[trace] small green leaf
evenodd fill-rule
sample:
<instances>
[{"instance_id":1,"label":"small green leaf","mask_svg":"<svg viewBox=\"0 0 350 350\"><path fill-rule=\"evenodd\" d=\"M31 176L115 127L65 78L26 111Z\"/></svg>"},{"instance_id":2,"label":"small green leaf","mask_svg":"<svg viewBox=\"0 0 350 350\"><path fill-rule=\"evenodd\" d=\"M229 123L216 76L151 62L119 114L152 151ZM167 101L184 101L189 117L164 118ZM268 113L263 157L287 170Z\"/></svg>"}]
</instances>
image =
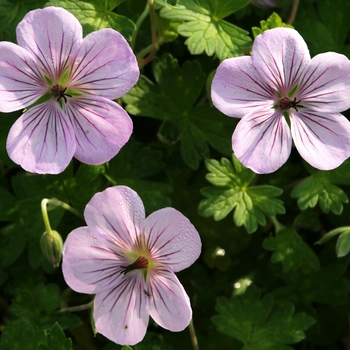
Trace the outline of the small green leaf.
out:
<instances>
[{"instance_id":1,"label":"small green leaf","mask_svg":"<svg viewBox=\"0 0 350 350\"><path fill-rule=\"evenodd\" d=\"M336 229L330 231L323 236L320 240L315 243L317 244L323 244L328 241L332 238L339 234L346 233L350 232L350 227L348 226L346 227L340 227Z\"/></svg>"},{"instance_id":2,"label":"small green leaf","mask_svg":"<svg viewBox=\"0 0 350 350\"><path fill-rule=\"evenodd\" d=\"M282 20L279 15L274 12L268 17L268 18L265 22L265 20L260 21L261 28L255 27L252 28L252 30L254 38L258 35L262 33L267 30L279 27L292 28L293 28L293 26L288 24L285 24Z\"/></svg>"},{"instance_id":3,"label":"small green leaf","mask_svg":"<svg viewBox=\"0 0 350 350\"><path fill-rule=\"evenodd\" d=\"M350 231L345 231L347 232L343 232L339 237L337 241L336 248L336 252L338 257L343 257L347 255L349 253L350 249Z\"/></svg>"},{"instance_id":4,"label":"small green leaf","mask_svg":"<svg viewBox=\"0 0 350 350\"><path fill-rule=\"evenodd\" d=\"M111 28L116 30L122 34L130 42L132 33L136 28L135 24L128 18L124 16L116 14L113 10L117 6L124 1L118 0L112 2L95 0L86 1L74 0L51 0L44 5L47 6L52 6L61 7L72 13L79 21L83 27L85 35L97 30L105 28Z\"/></svg>"},{"instance_id":5,"label":"small green leaf","mask_svg":"<svg viewBox=\"0 0 350 350\"><path fill-rule=\"evenodd\" d=\"M249 4L249 0L238 0L234 1L228 0L217 0L213 2L205 0L179 0L177 4L172 6L163 0L156 1L163 7L160 12L160 15L165 18L182 23L177 28L179 34L188 38L186 41L189 50L193 55L205 53L209 56L216 54L219 59L222 60L228 57L243 55L242 48L251 46L251 40L248 36L248 32L222 19L233 13Z\"/></svg>"},{"instance_id":6,"label":"small green leaf","mask_svg":"<svg viewBox=\"0 0 350 350\"><path fill-rule=\"evenodd\" d=\"M286 229L278 232L278 234L274 237L269 237L264 240L263 247L268 250L274 252L271 257L271 263L281 262L283 265L283 272L294 271L301 269L306 274L312 271L317 271L320 267L320 263L317 256L314 252L293 229Z\"/></svg>"},{"instance_id":7,"label":"small green leaf","mask_svg":"<svg viewBox=\"0 0 350 350\"><path fill-rule=\"evenodd\" d=\"M341 214L343 210L343 203L348 203L348 198L346 194L338 187L329 182L329 180L323 178L316 173L307 178L295 187L293 189L291 193L291 198L298 198L297 202L300 209L304 210L315 207L317 203L319 203L321 210L325 213L333 212L335 214Z\"/></svg>"},{"instance_id":8,"label":"small green leaf","mask_svg":"<svg viewBox=\"0 0 350 350\"><path fill-rule=\"evenodd\" d=\"M296 313L293 304L289 303L284 303L278 307L274 305L272 294L267 294L262 297L260 292L254 287L250 285L244 294L236 296L229 300L224 298L217 299L216 310L219 314L212 318L213 324L217 327L218 331L240 340L245 345L243 349L267 350L274 349L291 349L285 344L293 344L299 342L305 338L305 330L315 323L315 320L304 312Z\"/></svg>"},{"instance_id":9,"label":"small green leaf","mask_svg":"<svg viewBox=\"0 0 350 350\"><path fill-rule=\"evenodd\" d=\"M199 213L205 217L213 216L215 220L220 220L224 218L234 209L233 220L238 227L244 225L249 234L257 230L258 225L265 225L266 221L265 215L270 215L283 214L285 211L282 200L274 198L281 195L283 191L276 187L267 185L257 186L248 186L255 175L251 170L247 169L233 156L233 165L227 159L223 158L220 163L215 160L207 160L206 165L209 172L205 177L212 183L218 187L205 187L201 189L201 194L206 197L199 203Z\"/></svg>"},{"instance_id":10,"label":"small green leaf","mask_svg":"<svg viewBox=\"0 0 350 350\"><path fill-rule=\"evenodd\" d=\"M46 343L47 344L43 344L43 343L39 345L37 350L71 350L72 348L72 342L70 338L66 338L65 334L60 326L56 321L50 330L51 331L47 334Z\"/></svg>"}]
</instances>

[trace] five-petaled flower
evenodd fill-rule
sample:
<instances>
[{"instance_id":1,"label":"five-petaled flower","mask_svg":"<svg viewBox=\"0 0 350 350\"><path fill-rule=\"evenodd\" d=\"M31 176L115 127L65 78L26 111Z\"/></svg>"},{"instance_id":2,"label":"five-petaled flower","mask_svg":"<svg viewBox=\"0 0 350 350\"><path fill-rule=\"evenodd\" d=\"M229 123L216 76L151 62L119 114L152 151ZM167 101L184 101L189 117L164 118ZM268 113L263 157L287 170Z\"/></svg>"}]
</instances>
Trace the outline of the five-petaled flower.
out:
<instances>
[{"instance_id":1,"label":"five-petaled flower","mask_svg":"<svg viewBox=\"0 0 350 350\"><path fill-rule=\"evenodd\" d=\"M82 162L89 164L100 164L110 160L128 140L132 132L132 122L125 110L112 100L121 97L135 84L139 76L139 71L136 59L130 47L122 35L111 29L104 29L91 33L82 39L82 27L74 16L62 8L49 7L29 12L19 24L16 31L18 45L8 42L0 42L0 112L10 112L29 107L11 128L7 141L7 151L12 160L30 172L55 174L61 172L67 167L73 156Z\"/></svg>"},{"instance_id":2,"label":"five-petaled flower","mask_svg":"<svg viewBox=\"0 0 350 350\"><path fill-rule=\"evenodd\" d=\"M314 167L323 170L334 169L350 156L350 122L340 112L350 108L350 61L343 55L330 52L317 55L311 59L307 46L302 37L295 30L286 28L276 28L264 32L255 39L251 57L230 58L222 62L218 68L212 84L212 102L219 110L228 116L241 118L232 136L232 148L238 159L246 166L258 173L270 173L281 167L287 160L290 154L293 140L296 148L304 159Z\"/></svg>"},{"instance_id":3,"label":"five-petaled flower","mask_svg":"<svg viewBox=\"0 0 350 350\"><path fill-rule=\"evenodd\" d=\"M63 274L68 285L75 291L90 294L96 294L94 302L94 318L97 331L118 344L132 345L141 341L144 337L150 316L161 326L172 331L181 331L188 325L192 316L192 312L188 296L174 273L190 266L199 256L201 249L201 242L197 231L187 218L173 208L164 208L153 213L146 218L143 204L137 193L125 186L115 186L95 195L87 205L84 214L88 226L76 229L69 234L63 249Z\"/></svg>"}]
</instances>

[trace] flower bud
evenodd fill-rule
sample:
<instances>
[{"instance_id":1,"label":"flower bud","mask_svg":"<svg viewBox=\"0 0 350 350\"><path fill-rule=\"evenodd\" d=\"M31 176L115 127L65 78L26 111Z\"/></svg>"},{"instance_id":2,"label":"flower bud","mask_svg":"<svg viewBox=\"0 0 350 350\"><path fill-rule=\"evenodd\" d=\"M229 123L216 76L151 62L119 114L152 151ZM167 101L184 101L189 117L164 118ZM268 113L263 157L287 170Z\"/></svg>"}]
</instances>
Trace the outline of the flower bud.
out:
<instances>
[{"instance_id":1,"label":"flower bud","mask_svg":"<svg viewBox=\"0 0 350 350\"><path fill-rule=\"evenodd\" d=\"M53 230L49 233L45 231L41 237L40 242L41 249L43 254L46 258L55 268L58 267L61 260L63 244L62 238L58 232Z\"/></svg>"}]
</instances>

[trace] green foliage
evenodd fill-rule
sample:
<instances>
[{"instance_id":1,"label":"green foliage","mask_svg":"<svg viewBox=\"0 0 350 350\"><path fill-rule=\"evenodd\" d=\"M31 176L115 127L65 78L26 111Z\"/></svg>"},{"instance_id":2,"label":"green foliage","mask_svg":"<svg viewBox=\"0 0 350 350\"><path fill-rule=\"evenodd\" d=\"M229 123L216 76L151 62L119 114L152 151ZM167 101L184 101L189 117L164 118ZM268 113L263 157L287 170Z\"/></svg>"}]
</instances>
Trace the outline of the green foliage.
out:
<instances>
[{"instance_id":1,"label":"green foliage","mask_svg":"<svg viewBox=\"0 0 350 350\"><path fill-rule=\"evenodd\" d=\"M61 299L60 292L58 286L53 284L43 285L45 284L38 284L34 290L20 288L16 290L13 303L11 307L11 310L14 315L39 329L45 330L50 329L52 324L56 321L59 322L62 328L72 328L80 325L80 319L75 315L68 313L58 313L56 310L60 307Z\"/></svg>"},{"instance_id":2,"label":"green foliage","mask_svg":"<svg viewBox=\"0 0 350 350\"><path fill-rule=\"evenodd\" d=\"M290 303L284 303L279 305L275 305L271 294L267 294L261 297L261 292L251 285L244 294L232 297L230 300L223 298L217 299L216 310L219 314L213 317L213 321L219 332L226 334L239 340L245 345L242 349L270 350L273 349L293 349L285 345L297 343L305 338L305 332L309 327L315 323L315 320L304 312L295 313L295 307Z\"/></svg>"},{"instance_id":3,"label":"green foliage","mask_svg":"<svg viewBox=\"0 0 350 350\"><path fill-rule=\"evenodd\" d=\"M274 263L281 262L283 266L283 271L287 272L292 270L295 271L301 268L304 273L308 273L319 270L320 264L318 257L314 252L293 229L285 229L280 231L279 230L275 237L269 237L264 240L263 247L268 250L274 252L271 257L271 262Z\"/></svg>"},{"instance_id":4,"label":"green foliage","mask_svg":"<svg viewBox=\"0 0 350 350\"><path fill-rule=\"evenodd\" d=\"M225 117L207 103L195 105L204 85L204 75L198 61L186 61L180 68L176 59L169 55L165 55L154 61L153 72L157 86L145 76L141 76L137 84L122 99L127 103L126 110L133 115L151 117L163 121L158 134L161 141L172 144L180 141L180 149L183 160L190 168L197 169L201 159L209 157L209 150L208 143L220 152L227 154L231 148L229 139L233 130L227 127L230 123L230 118Z\"/></svg>"},{"instance_id":5,"label":"green foliage","mask_svg":"<svg viewBox=\"0 0 350 350\"><path fill-rule=\"evenodd\" d=\"M255 186L249 186L255 175L251 170L244 168L242 164L233 156L233 166L227 158L222 158L220 163L213 159L207 160L206 165L209 172L205 178L215 186L201 188L201 194L207 198L201 201L199 205L199 213L205 217L213 216L215 220L220 220L224 218L234 209L233 219L236 225L240 226L244 225L248 233L252 233L257 230L258 225L266 225L266 215L270 215L283 214L285 211L282 200L274 198L282 194L282 190L276 187L267 185Z\"/></svg>"},{"instance_id":6,"label":"green foliage","mask_svg":"<svg viewBox=\"0 0 350 350\"><path fill-rule=\"evenodd\" d=\"M160 10L160 15L173 21L182 22L177 29L179 34L188 38L186 43L191 54L195 55L205 53L209 56L216 54L220 60L230 57L243 55L242 48L251 46L251 40L248 36L248 32L222 19L249 4L249 0L217 0L213 1L203 0L198 1L190 0L179 0L176 5L172 6L167 2L163 0L156 1L164 7Z\"/></svg>"},{"instance_id":7,"label":"green foliage","mask_svg":"<svg viewBox=\"0 0 350 350\"><path fill-rule=\"evenodd\" d=\"M350 2L347 0L319 0L314 3L302 2L294 25L297 30L301 33L308 44L311 54L315 55L322 52L333 51L346 54L350 57L350 45L347 41L347 34L350 28L350 24L348 20L350 16ZM312 26L308 25L312 22Z\"/></svg>"},{"instance_id":8,"label":"green foliage","mask_svg":"<svg viewBox=\"0 0 350 350\"><path fill-rule=\"evenodd\" d=\"M267 30L279 27L292 28L293 28L293 26L288 24L285 24L282 20L279 15L274 12L268 17L268 18L265 22L265 20L260 21L260 24L261 28L255 27L252 28L252 32L255 39L257 35L258 35L262 33Z\"/></svg>"},{"instance_id":9,"label":"green foliage","mask_svg":"<svg viewBox=\"0 0 350 350\"><path fill-rule=\"evenodd\" d=\"M16 42L15 28L18 24L28 12L37 8L41 8L45 4L46 0L31 0L27 1L17 0L0 0L0 41L4 40L9 41Z\"/></svg>"},{"instance_id":10,"label":"green foliage","mask_svg":"<svg viewBox=\"0 0 350 350\"><path fill-rule=\"evenodd\" d=\"M105 28L111 28L119 31L129 42L131 39L131 34L136 28L134 23L128 18L113 12L118 5L125 0L110 0L106 1L92 0L88 1L72 0L51 0L44 5L47 6L55 6L64 8L70 12L79 20L83 27L85 36L94 31Z\"/></svg>"},{"instance_id":11,"label":"green foliage","mask_svg":"<svg viewBox=\"0 0 350 350\"><path fill-rule=\"evenodd\" d=\"M315 174L307 178L292 189L291 196L294 198L298 198L298 205L301 210L304 210L315 207L318 202L323 213L333 212L335 214L341 214L343 210L343 203L348 203L348 198L342 189L333 184L326 178L316 176L320 173L315 173Z\"/></svg>"},{"instance_id":12,"label":"green foliage","mask_svg":"<svg viewBox=\"0 0 350 350\"><path fill-rule=\"evenodd\" d=\"M342 227L332 230L326 234L316 243L321 244L322 244L326 242L335 236L339 234L339 235L336 246L336 253L338 257L343 257L347 255L349 253L350 249L350 227Z\"/></svg>"},{"instance_id":13,"label":"green foliage","mask_svg":"<svg viewBox=\"0 0 350 350\"><path fill-rule=\"evenodd\" d=\"M153 150L149 147L144 147L140 143L130 140L128 144L120 151L119 156L111 161L107 167L106 171L108 179L115 185L125 185L135 190L139 195L143 201L148 214L161 208L171 206L169 195L172 189L168 183L158 181L151 179L164 170L164 164L162 161L162 152Z\"/></svg>"},{"instance_id":14,"label":"green foliage","mask_svg":"<svg viewBox=\"0 0 350 350\"><path fill-rule=\"evenodd\" d=\"M65 335L60 326L56 321L55 323L52 327L47 335L46 339L47 343L45 344L40 343L37 349L38 350L71 350L72 348L72 342L70 338L66 338Z\"/></svg>"}]
</instances>

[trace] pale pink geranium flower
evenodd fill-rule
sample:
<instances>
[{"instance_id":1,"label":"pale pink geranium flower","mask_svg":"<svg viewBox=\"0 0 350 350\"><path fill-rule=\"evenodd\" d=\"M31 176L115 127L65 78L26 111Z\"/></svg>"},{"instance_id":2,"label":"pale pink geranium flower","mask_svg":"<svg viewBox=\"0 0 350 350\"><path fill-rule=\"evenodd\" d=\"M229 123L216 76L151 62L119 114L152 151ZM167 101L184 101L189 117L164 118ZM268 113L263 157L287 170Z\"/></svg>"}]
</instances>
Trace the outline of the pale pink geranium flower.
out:
<instances>
[{"instance_id":1,"label":"pale pink geranium flower","mask_svg":"<svg viewBox=\"0 0 350 350\"><path fill-rule=\"evenodd\" d=\"M126 186L115 186L95 195L87 205L84 214L88 226L76 229L69 234L63 249L63 274L68 285L75 291L90 294L96 294L94 302L94 320L97 331L118 344L132 345L141 341L145 335L150 316L162 327L172 331L180 331L187 327L192 317L192 312L188 296L174 273L192 265L201 253L201 242L197 231L187 218L173 208L166 208L156 211L146 218L143 204L136 192Z\"/></svg>"},{"instance_id":2,"label":"pale pink geranium flower","mask_svg":"<svg viewBox=\"0 0 350 350\"><path fill-rule=\"evenodd\" d=\"M73 156L85 164L100 164L110 160L128 140L132 132L132 121L126 112L113 100L122 96L135 84L139 76L139 71L136 59L130 47L122 35L111 29L104 29L91 33L82 39L82 27L76 18L64 9L55 6L29 12L19 24L16 31L18 45L8 42L0 42L0 112L11 112L22 109L28 108L11 128L7 141L7 150L11 159L28 171L36 173L48 173L55 174L61 172L66 168Z\"/></svg>"},{"instance_id":3,"label":"pale pink geranium flower","mask_svg":"<svg viewBox=\"0 0 350 350\"><path fill-rule=\"evenodd\" d=\"M343 55L331 52L323 53L311 58L306 43L296 30L287 28L276 28L264 32L256 38L252 50L252 56L233 58L223 61L218 68L212 84L212 102L219 110L229 116L241 118L232 136L232 148L238 159L247 167L258 173L271 173L281 167L287 160L290 154L293 140L296 148L304 159L314 167L323 170L329 170L337 167L350 156L350 122L340 112L350 108L350 61Z\"/></svg>"}]
</instances>

